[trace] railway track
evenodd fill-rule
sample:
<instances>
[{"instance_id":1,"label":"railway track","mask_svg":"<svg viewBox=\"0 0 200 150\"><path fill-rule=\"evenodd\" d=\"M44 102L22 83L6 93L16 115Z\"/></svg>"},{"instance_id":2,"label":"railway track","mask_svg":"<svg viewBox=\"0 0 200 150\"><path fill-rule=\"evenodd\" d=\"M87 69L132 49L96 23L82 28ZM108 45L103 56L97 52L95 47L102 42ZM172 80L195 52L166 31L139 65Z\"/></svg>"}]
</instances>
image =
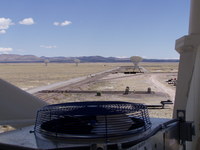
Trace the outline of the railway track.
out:
<instances>
[{"instance_id":1,"label":"railway track","mask_svg":"<svg viewBox=\"0 0 200 150\"><path fill-rule=\"evenodd\" d=\"M108 71L102 73L98 73L94 75L90 75L84 80L79 81L77 82L71 83L67 85L60 87L56 87L50 90L61 90L59 91L79 89L80 87L85 85L88 84L95 82L96 82L100 79L101 79L106 76L112 73L119 72L121 69L121 67ZM62 97L61 93L42 93L39 91L33 94L33 95L47 102L51 102L54 98L59 96Z\"/></svg>"},{"instance_id":2,"label":"railway track","mask_svg":"<svg viewBox=\"0 0 200 150\"><path fill-rule=\"evenodd\" d=\"M75 93L84 93L84 91L80 88L86 85L88 85L92 83L103 81L108 81L123 78L131 77L136 76L147 75L147 74L151 75L152 74L148 72L144 74L133 74L135 75L129 74L130 75L115 77L117 76L111 77L103 78L113 73L124 72L122 71L126 68L123 66L124 67L119 67L115 69L109 71L101 72L103 73L98 73L94 75L88 75L86 78L82 78L84 79L78 81L74 80L74 82L64 85L65 86L56 87L48 89L47 90L52 91L57 91L55 92L41 92L42 90L39 91L33 94L35 96L49 103L56 100L57 99L63 99L66 95L68 93L73 93L72 91L76 91ZM113 93L118 93L123 93L123 91L116 91ZM107 90L105 93L109 93ZM114 92L112 90L112 92L109 92L112 93ZM62 92L62 91L66 91L66 92ZM67 92L69 91L71 91L72 92ZM90 94L92 92L91 90ZM144 92L145 91L141 92L144 93ZM46 89L43 90L45 91ZM94 94L94 91L93 92Z\"/></svg>"}]
</instances>

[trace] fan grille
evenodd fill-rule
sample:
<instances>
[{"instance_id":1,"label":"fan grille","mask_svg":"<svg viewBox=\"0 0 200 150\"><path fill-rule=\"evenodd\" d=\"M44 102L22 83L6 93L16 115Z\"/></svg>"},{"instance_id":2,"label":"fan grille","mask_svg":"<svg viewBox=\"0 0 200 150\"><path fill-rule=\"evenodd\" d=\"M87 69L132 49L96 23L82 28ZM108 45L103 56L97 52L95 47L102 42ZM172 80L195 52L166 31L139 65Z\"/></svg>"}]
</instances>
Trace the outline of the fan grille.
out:
<instances>
[{"instance_id":1,"label":"fan grille","mask_svg":"<svg viewBox=\"0 0 200 150\"><path fill-rule=\"evenodd\" d=\"M140 132L145 131L151 127L151 124L146 106L140 104L124 102L112 101L97 101L93 102L79 102L59 104L46 106L39 110L37 114L37 118L35 126L35 133L39 133L43 135L50 136L66 138L90 138L99 137L97 138L106 137L113 137L122 135L126 135Z\"/></svg>"}]
</instances>

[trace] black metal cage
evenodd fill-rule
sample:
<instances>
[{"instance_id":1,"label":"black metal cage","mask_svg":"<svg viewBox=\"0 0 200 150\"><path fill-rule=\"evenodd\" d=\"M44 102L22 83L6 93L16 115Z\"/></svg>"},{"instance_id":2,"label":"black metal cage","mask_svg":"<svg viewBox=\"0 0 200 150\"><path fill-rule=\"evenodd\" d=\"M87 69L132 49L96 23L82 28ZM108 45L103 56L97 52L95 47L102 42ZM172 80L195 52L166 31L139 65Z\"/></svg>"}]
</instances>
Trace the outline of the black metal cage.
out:
<instances>
[{"instance_id":1,"label":"black metal cage","mask_svg":"<svg viewBox=\"0 0 200 150\"><path fill-rule=\"evenodd\" d=\"M46 136L66 138L93 138L116 137L116 136L132 134L140 132L145 131L151 127L151 123L149 117L147 108L142 104L114 101L96 101L92 102L79 102L69 103L50 105L44 107L38 111L35 126L35 132Z\"/></svg>"}]
</instances>

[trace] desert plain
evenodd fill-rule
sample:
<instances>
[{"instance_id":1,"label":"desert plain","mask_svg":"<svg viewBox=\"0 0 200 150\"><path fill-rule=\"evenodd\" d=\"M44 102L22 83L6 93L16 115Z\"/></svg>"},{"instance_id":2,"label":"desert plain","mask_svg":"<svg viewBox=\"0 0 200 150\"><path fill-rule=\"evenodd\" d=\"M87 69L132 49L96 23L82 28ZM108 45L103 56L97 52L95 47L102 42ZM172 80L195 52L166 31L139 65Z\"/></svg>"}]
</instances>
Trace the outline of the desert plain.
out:
<instances>
[{"instance_id":1,"label":"desert plain","mask_svg":"<svg viewBox=\"0 0 200 150\"><path fill-rule=\"evenodd\" d=\"M131 63L81 63L77 66L72 63L50 63L46 66L42 63L5 63L0 64L0 78L5 80L18 87L28 92L32 90L36 89L37 92L32 92L33 95L51 104L70 102L87 101L123 101L135 103L141 103L147 105L159 105L161 101L170 100L174 102L176 86L170 85L166 82L167 80L177 78L178 67L178 63L150 63L139 63L144 73L130 74L124 74L123 70L114 70L121 68L131 67L134 65ZM173 109L173 105L166 105L164 109L148 109L150 117L165 118L172 118ZM38 93L41 86L44 90L53 90L59 87L50 85L63 82L73 80L73 82L65 85L65 89L69 90L73 90L80 91L80 93L61 93L57 94L53 93ZM96 96L96 93L85 93L81 92L81 91L93 91L102 92L101 96ZM129 94L124 95L123 92L128 85L130 90ZM120 93L103 93L103 91L123 91ZM144 94L148 88L151 88L152 94ZM11 130L6 126L0 127L4 130ZM100 75L109 70L110 71L102 76ZM74 80L79 78L83 78L80 80ZM62 89L61 85L58 89ZM143 91L143 94L139 93Z\"/></svg>"},{"instance_id":2,"label":"desert plain","mask_svg":"<svg viewBox=\"0 0 200 150\"><path fill-rule=\"evenodd\" d=\"M64 94L64 96L51 97L51 100L48 100L49 103L55 103L77 101L100 100L117 100L134 102L156 104L158 101L168 99L174 100L175 88L177 87L170 85L168 85L166 81L172 78L177 78L178 63L141 63L140 65L143 69L145 73L131 74L124 74L123 71L112 72L103 76L104 77L97 77L94 74L109 70L114 69L118 67L129 66L129 67L134 66L130 63L81 63L77 66L72 63L49 63L47 67L42 63L13 63L15 64L9 63L5 64L0 64L0 78L5 80L26 91L33 89L43 86L47 86L58 82L62 82L80 77L92 78L96 77L96 78L91 81L80 84L77 86L69 86L68 90L79 90L108 91L124 91L127 86L130 88L130 91L145 91L150 87L156 94L148 95L133 94L127 95L114 94L112 95L106 95L102 94L102 96L98 97L93 94L74 94Z\"/></svg>"}]
</instances>

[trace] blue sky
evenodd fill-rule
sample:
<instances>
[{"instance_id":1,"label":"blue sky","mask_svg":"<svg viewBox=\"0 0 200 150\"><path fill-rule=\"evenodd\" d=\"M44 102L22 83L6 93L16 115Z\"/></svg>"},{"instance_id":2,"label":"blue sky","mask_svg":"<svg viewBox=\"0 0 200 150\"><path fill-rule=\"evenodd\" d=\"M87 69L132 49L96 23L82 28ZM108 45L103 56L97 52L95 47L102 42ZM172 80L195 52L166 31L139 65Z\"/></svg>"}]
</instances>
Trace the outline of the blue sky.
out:
<instances>
[{"instance_id":1,"label":"blue sky","mask_svg":"<svg viewBox=\"0 0 200 150\"><path fill-rule=\"evenodd\" d=\"M174 50L175 44L175 40L187 34L188 30L189 10L189 0L105 0L0 0L0 54L18 54L25 55L30 54L38 56L63 56L67 57L72 56L91 56L98 55L107 57L111 56L118 57L128 57L138 55L147 58L179 58L179 54Z\"/></svg>"}]
</instances>

